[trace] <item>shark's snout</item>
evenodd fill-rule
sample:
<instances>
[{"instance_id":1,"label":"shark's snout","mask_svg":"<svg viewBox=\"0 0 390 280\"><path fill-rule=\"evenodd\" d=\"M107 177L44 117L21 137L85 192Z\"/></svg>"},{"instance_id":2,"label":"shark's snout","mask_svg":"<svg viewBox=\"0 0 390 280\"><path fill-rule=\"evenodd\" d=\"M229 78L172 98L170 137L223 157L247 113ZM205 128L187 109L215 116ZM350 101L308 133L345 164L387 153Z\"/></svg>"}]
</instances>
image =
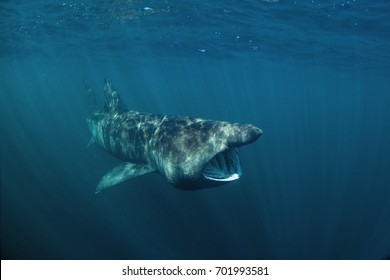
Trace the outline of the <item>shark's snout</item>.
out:
<instances>
[{"instance_id":1,"label":"shark's snout","mask_svg":"<svg viewBox=\"0 0 390 280\"><path fill-rule=\"evenodd\" d=\"M249 144L257 140L261 135L263 133L261 129L253 125L249 124L248 123L246 131L247 133L247 140L245 144Z\"/></svg>"},{"instance_id":2,"label":"shark's snout","mask_svg":"<svg viewBox=\"0 0 390 280\"><path fill-rule=\"evenodd\" d=\"M255 126L251 124L234 124L234 128L230 130L232 131L232 132L228 138L228 146L231 147L238 147L252 143L256 141L261 135L263 133L262 130Z\"/></svg>"}]
</instances>

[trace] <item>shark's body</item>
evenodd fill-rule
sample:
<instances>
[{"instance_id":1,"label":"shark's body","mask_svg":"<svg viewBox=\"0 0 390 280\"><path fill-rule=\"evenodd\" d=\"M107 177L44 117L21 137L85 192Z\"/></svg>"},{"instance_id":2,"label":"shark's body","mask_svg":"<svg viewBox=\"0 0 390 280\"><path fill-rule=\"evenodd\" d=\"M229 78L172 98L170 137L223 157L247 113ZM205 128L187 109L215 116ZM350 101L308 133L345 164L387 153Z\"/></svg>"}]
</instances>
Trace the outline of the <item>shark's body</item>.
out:
<instances>
[{"instance_id":1,"label":"shark's body","mask_svg":"<svg viewBox=\"0 0 390 280\"><path fill-rule=\"evenodd\" d=\"M263 133L260 129L250 124L235 124L222 121L215 121L189 117L160 115L126 110L126 109L118 94L112 89L111 84L106 81L104 86L105 96L105 103L104 110L96 110L95 97L91 89L87 88L90 99L90 116L86 119L92 134L92 141L97 143L114 156L125 162L111 171L102 178L95 192L97 192L131 178L153 172L158 172L165 176L175 186L184 189L196 189L214 186L236 180L241 176L241 169L237 151L238 147L254 142Z\"/></svg>"}]
</instances>

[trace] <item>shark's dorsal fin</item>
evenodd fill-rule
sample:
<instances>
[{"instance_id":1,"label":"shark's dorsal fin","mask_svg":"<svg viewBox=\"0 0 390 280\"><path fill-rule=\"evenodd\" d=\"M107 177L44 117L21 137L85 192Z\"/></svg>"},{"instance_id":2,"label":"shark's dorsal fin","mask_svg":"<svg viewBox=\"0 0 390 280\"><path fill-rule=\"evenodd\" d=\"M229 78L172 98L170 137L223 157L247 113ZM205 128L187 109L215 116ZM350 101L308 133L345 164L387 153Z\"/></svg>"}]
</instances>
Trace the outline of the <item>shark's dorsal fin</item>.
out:
<instances>
[{"instance_id":1,"label":"shark's dorsal fin","mask_svg":"<svg viewBox=\"0 0 390 280\"><path fill-rule=\"evenodd\" d=\"M105 80L104 86L105 100L104 105L104 109L106 112L115 113L115 112L120 113L126 110L126 108L123 102L118 94L112 87L111 83L106 79Z\"/></svg>"}]
</instances>

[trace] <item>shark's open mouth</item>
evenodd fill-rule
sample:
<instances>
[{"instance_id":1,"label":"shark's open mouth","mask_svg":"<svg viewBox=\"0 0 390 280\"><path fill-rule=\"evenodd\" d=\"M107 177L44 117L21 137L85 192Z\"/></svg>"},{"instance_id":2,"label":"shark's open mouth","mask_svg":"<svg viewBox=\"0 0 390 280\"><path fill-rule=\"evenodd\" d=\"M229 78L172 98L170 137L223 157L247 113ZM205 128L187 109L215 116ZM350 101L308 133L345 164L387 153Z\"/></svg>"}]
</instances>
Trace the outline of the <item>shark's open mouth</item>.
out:
<instances>
[{"instance_id":1,"label":"shark's open mouth","mask_svg":"<svg viewBox=\"0 0 390 280\"><path fill-rule=\"evenodd\" d=\"M203 175L207 180L220 181L233 181L239 179L241 175L241 168L239 159L238 154L238 148L230 148L219 153L210 160L205 167L203 171Z\"/></svg>"}]
</instances>

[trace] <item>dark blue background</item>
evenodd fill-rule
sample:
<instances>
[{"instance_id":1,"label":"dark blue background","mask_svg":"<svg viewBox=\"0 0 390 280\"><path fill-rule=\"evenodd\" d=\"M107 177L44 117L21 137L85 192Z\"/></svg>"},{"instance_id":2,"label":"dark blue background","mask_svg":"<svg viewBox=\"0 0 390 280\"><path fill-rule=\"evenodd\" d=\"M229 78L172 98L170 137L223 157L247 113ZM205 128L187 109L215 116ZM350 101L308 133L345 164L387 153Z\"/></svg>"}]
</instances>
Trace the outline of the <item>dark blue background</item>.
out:
<instances>
[{"instance_id":1,"label":"dark blue background","mask_svg":"<svg viewBox=\"0 0 390 280\"><path fill-rule=\"evenodd\" d=\"M84 1L69 3L58 1L3 1L0 5L1 42L0 49L1 259L381 259L390 256L390 43L388 37L390 8L386 1L313 2L285 1L270 3L259 1L177 1ZM110 79L130 109L149 112L253 123L265 132L257 142L240 149L243 172L242 179L221 187L188 192L176 189L157 173L125 182L96 196L94 190L101 177L119 162L97 146L86 148L91 136L86 124L87 106L82 81L87 78L101 98L104 77Z\"/></svg>"}]
</instances>

